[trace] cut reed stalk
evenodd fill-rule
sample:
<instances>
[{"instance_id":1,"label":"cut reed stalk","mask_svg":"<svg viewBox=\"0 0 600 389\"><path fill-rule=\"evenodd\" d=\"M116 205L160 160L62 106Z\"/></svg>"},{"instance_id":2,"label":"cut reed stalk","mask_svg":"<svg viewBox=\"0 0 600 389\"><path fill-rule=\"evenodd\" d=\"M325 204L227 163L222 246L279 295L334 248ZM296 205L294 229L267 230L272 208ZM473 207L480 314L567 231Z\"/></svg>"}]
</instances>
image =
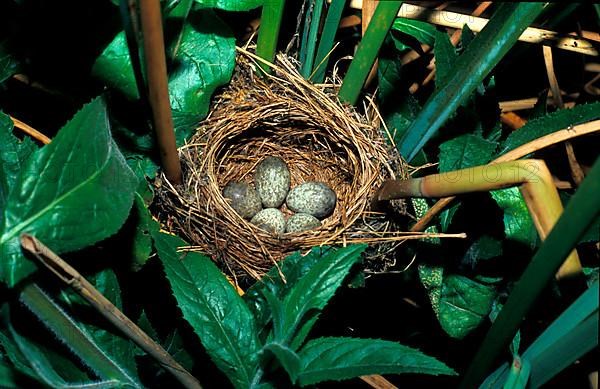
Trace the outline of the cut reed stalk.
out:
<instances>
[{"instance_id":1,"label":"cut reed stalk","mask_svg":"<svg viewBox=\"0 0 600 389\"><path fill-rule=\"evenodd\" d=\"M143 37L144 49L148 86L148 94L153 115L153 119L162 166L166 176L170 182L178 185L182 183L182 174L180 162L177 151L172 115L169 98L167 72L160 0L140 0L140 15Z\"/></svg>"}]
</instances>

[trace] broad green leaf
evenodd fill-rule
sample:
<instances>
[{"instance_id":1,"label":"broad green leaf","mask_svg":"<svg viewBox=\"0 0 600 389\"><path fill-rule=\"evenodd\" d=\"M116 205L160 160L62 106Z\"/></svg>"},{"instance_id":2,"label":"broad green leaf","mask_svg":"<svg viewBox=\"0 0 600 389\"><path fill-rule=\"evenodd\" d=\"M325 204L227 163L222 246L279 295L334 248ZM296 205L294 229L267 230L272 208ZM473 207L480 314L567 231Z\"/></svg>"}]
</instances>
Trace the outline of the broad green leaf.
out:
<instances>
[{"instance_id":1,"label":"broad green leaf","mask_svg":"<svg viewBox=\"0 0 600 389\"><path fill-rule=\"evenodd\" d=\"M300 359L298 355L292 350L288 347L284 345L277 343L270 343L264 346L264 350L269 352L273 354L277 359L289 375L291 381L294 382L296 381L298 373L300 369Z\"/></svg>"},{"instance_id":2,"label":"broad green leaf","mask_svg":"<svg viewBox=\"0 0 600 389\"><path fill-rule=\"evenodd\" d=\"M182 40L170 71L169 83L170 99L175 127L179 130L178 139L179 144L183 144L183 139L193 130L198 122L205 117L209 109L210 99L216 88L229 82L235 65L235 39L225 23L212 11L208 10L190 15L190 23L184 27Z\"/></svg>"},{"instance_id":3,"label":"broad green leaf","mask_svg":"<svg viewBox=\"0 0 600 389\"><path fill-rule=\"evenodd\" d=\"M480 134L466 134L445 142L440 145L439 162L439 168L440 172L447 172L480 165L485 164L490 161L493 154L497 147L497 143L486 140Z\"/></svg>"},{"instance_id":4,"label":"broad green leaf","mask_svg":"<svg viewBox=\"0 0 600 389\"><path fill-rule=\"evenodd\" d=\"M578 105L570 109L565 109L559 110L542 117L529 121L526 125L510 134L504 143L502 148L498 155L501 155L522 145L541 137L563 129L590 121L600 119L600 102Z\"/></svg>"},{"instance_id":5,"label":"broad green leaf","mask_svg":"<svg viewBox=\"0 0 600 389\"><path fill-rule=\"evenodd\" d=\"M9 116L0 111L0 209L5 207L7 198L10 191L16 180L19 173L23 168L25 162L29 157L37 148L30 138L26 137L21 141L12 134L13 127L13 123ZM0 215L0 225L2 220L3 215Z\"/></svg>"},{"instance_id":6,"label":"broad green leaf","mask_svg":"<svg viewBox=\"0 0 600 389\"><path fill-rule=\"evenodd\" d=\"M462 262L474 266L481 260L485 260L497 257L502 254L502 242L487 235L483 235L472 244L464 255Z\"/></svg>"},{"instance_id":7,"label":"broad green leaf","mask_svg":"<svg viewBox=\"0 0 600 389\"><path fill-rule=\"evenodd\" d=\"M433 47L435 40L436 30L434 26L428 23L421 21L403 18L396 18L392 26L392 30L398 31L414 38L419 42ZM404 43L404 40L394 34L391 34L397 49L400 51L412 47Z\"/></svg>"},{"instance_id":8,"label":"broad green leaf","mask_svg":"<svg viewBox=\"0 0 600 389\"><path fill-rule=\"evenodd\" d=\"M439 307L438 318L443 329L452 337L461 339L482 323L488 315L492 307L496 294L495 288L476 282L466 277L457 275L446 275L443 280Z\"/></svg>"},{"instance_id":9,"label":"broad green leaf","mask_svg":"<svg viewBox=\"0 0 600 389\"><path fill-rule=\"evenodd\" d=\"M313 266L324 258L328 252L336 249L324 247L315 247L308 254L303 255L299 252L295 252L291 254L278 264L278 267L274 267L264 276L247 290L243 297L253 314L257 322L257 327L262 333L272 318L272 313L265 294L269 292L277 299L282 300L296 284ZM284 279L280 276L283 275Z\"/></svg>"},{"instance_id":10,"label":"broad green leaf","mask_svg":"<svg viewBox=\"0 0 600 389\"><path fill-rule=\"evenodd\" d=\"M491 20L458 58L453 66L457 71L453 71L445 80L443 70L438 81L439 86L430 98L408 130L399 145L399 151L408 161L412 160L423 147L438 131L445 122L472 93L499 62L517 40L521 34L544 8L544 3L502 3L496 10Z\"/></svg>"},{"instance_id":11,"label":"broad green leaf","mask_svg":"<svg viewBox=\"0 0 600 389\"><path fill-rule=\"evenodd\" d=\"M536 229L526 204L518 188L514 187L500 190L491 191L492 198L496 201L498 205L504 212L504 218L505 234L507 238L525 244L531 248L535 247L539 239Z\"/></svg>"},{"instance_id":12,"label":"broad green leaf","mask_svg":"<svg viewBox=\"0 0 600 389\"><path fill-rule=\"evenodd\" d=\"M353 265L361 260L361 254L366 249L366 245L353 245L328 251L326 255L305 274L288 293L283 300L283 322L280 327L284 333L275 333L275 340L286 344L290 344L292 349L297 349L303 342L318 317L319 313L333 296Z\"/></svg>"},{"instance_id":13,"label":"broad green leaf","mask_svg":"<svg viewBox=\"0 0 600 389\"><path fill-rule=\"evenodd\" d=\"M100 78L107 86L120 92L126 97L131 100L139 99L139 95L131 62L127 45L125 33L121 30L107 46L96 60L92 69L92 74L96 77Z\"/></svg>"},{"instance_id":14,"label":"broad green leaf","mask_svg":"<svg viewBox=\"0 0 600 389\"><path fill-rule=\"evenodd\" d=\"M255 322L249 309L230 283L209 258L197 253L178 253L176 248L186 245L184 241L177 237L157 232L152 232L154 243L175 297L184 317L196 332L209 355L215 363L226 375L235 387L242 388L249 387L258 367L257 355L260 349Z\"/></svg>"},{"instance_id":15,"label":"broad green leaf","mask_svg":"<svg viewBox=\"0 0 600 389\"><path fill-rule=\"evenodd\" d=\"M247 11L258 7L262 5L265 0L195 0L196 4L197 4L201 7L222 9L228 11Z\"/></svg>"},{"instance_id":16,"label":"broad green leaf","mask_svg":"<svg viewBox=\"0 0 600 389\"><path fill-rule=\"evenodd\" d=\"M29 378L34 380L39 381L39 378L37 374L31 367L29 363L26 358L19 349L16 343L8 336L4 332L0 331L0 345L3 350L5 355L10 361L12 365L11 367L17 372Z\"/></svg>"},{"instance_id":17,"label":"broad green leaf","mask_svg":"<svg viewBox=\"0 0 600 389\"><path fill-rule=\"evenodd\" d=\"M547 103L548 99L549 89L547 89L539 95L537 101L534 106L529 113L528 120L531 121L535 119L542 118L548 114ZM520 130L523 128L519 129Z\"/></svg>"},{"instance_id":18,"label":"broad green leaf","mask_svg":"<svg viewBox=\"0 0 600 389\"><path fill-rule=\"evenodd\" d=\"M4 39L0 41L0 83L4 82L8 78L18 72L20 67L20 62L11 54L9 45L10 43L8 39Z\"/></svg>"},{"instance_id":19,"label":"broad green leaf","mask_svg":"<svg viewBox=\"0 0 600 389\"><path fill-rule=\"evenodd\" d=\"M302 387L324 381L333 380L337 381L365 375L378 374L395 374L412 373L436 375L455 375L455 371L433 357L428 356L417 350L394 342L376 339L344 338L318 338L307 343L298 354L300 356L301 366L298 376L298 382Z\"/></svg>"},{"instance_id":20,"label":"broad green leaf","mask_svg":"<svg viewBox=\"0 0 600 389\"><path fill-rule=\"evenodd\" d=\"M444 32L436 31L436 35L434 49L436 68L436 72L435 79L436 89L439 89L447 83L451 75L457 71L455 66L458 56L455 48L450 41L448 34Z\"/></svg>"},{"instance_id":21,"label":"broad green leaf","mask_svg":"<svg viewBox=\"0 0 600 389\"><path fill-rule=\"evenodd\" d=\"M439 320L440 303L442 295L442 286L444 279L444 268L439 266L431 266L423 263L418 266L419 277L422 284L427 292L434 312Z\"/></svg>"},{"instance_id":22,"label":"broad green leaf","mask_svg":"<svg viewBox=\"0 0 600 389\"><path fill-rule=\"evenodd\" d=\"M3 260L0 266L0 278L11 286L37 269L34 263L25 259L20 249L19 235L24 232L34 235L58 253L80 249L113 235L123 224L130 210L137 181L111 137L106 109L100 98L83 107L59 132L52 142L32 154L22 169L17 180L8 197L0 239L0 250Z\"/></svg>"},{"instance_id":23,"label":"broad green leaf","mask_svg":"<svg viewBox=\"0 0 600 389\"><path fill-rule=\"evenodd\" d=\"M462 30L460 41L460 48L463 52L474 39L475 35L472 31L468 26L467 24L464 24Z\"/></svg>"}]
</instances>

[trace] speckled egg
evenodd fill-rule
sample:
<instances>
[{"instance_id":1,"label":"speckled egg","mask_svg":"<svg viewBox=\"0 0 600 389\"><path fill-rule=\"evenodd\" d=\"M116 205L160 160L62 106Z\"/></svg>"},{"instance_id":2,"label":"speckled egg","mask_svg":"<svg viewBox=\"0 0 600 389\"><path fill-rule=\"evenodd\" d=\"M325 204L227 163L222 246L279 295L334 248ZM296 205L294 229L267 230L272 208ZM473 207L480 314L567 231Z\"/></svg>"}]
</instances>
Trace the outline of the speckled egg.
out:
<instances>
[{"instance_id":1,"label":"speckled egg","mask_svg":"<svg viewBox=\"0 0 600 389\"><path fill-rule=\"evenodd\" d=\"M278 235L283 234L285 230L286 222L284 216L282 212L275 208L266 208L259 212L251 219L251 223L255 224L258 227L269 232L274 233Z\"/></svg>"},{"instance_id":2,"label":"speckled egg","mask_svg":"<svg viewBox=\"0 0 600 389\"><path fill-rule=\"evenodd\" d=\"M223 196L228 199L230 199L232 208L243 218L249 219L256 215L262 208L261 200L256 190L246 183L240 182L231 182L227 184L223 190Z\"/></svg>"},{"instance_id":3,"label":"speckled egg","mask_svg":"<svg viewBox=\"0 0 600 389\"><path fill-rule=\"evenodd\" d=\"M310 181L297 186L291 190L287 196L286 201L288 208L293 211L299 213L307 213L318 218L323 218L330 215L335 208L336 200L336 195L334 191L325 184L321 182Z\"/></svg>"},{"instance_id":4,"label":"speckled egg","mask_svg":"<svg viewBox=\"0 0 600 389\"><path fill-rule=\"evenodd\" d=\"M280 158L270 156L261 161L256 168L254 178L255 186L265 208L277 208L283 204L290 188L290 172L285 162Z\"/></svg>"},{"instance_id":5,"label":"speckled egg","mask_svg":"<svg viewBox=\"0 0 600 389\"><path fill-rule=\"evenodd\" d=\"M313 216L309 214L305 213L296 213L290 217L287 221L286 228L286 232L291 233L300 232L313 229L321 226L320 220Z\"/></svg>"}]
</instances>

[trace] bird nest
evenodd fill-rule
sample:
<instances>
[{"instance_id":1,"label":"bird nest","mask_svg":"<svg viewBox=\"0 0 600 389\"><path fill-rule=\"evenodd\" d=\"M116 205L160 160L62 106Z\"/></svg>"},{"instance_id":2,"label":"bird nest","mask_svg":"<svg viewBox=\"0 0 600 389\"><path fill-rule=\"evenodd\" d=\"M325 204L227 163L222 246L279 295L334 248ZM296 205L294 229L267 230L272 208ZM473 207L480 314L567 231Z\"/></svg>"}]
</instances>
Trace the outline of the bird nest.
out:
<instances>
[{"instance_id":1,"label":"bird nest","mask_svg":"<svg viewBox=\"0 0 600 389\"><path fill-rule=\"evenodd\" d=\"M280 55L275 64L270 64L274 73L261 78L256 71L259 58L241 49L233 79L228 87L218 96L209 116L200 126L194 136L178 151L184 171L184 185L174 186L161 174L157 180L158 216L164 228L184 236L192 243L188 249L204 252L228 268L232 275L259 278L277 262L292 251L309 249L313 246L358 243L371 243L370 256L380 259L406 238L386 215L369 211L371 198L385 179L407 177L406 169L394 148L389 147L377 125L367 118L378 119L372 104L365 108L372 115L360 115L353 107L339 103L335 84L315 85L308 82L298 73L290 58ZM337 204L332 215L323 220L321 228L297 233L287 233L277 236L259 228L237 214L222 194L223 187L231 181L242 181L252 185L255 166L267 156L281 157L289 167L292 187L307 181L326 182L337 194ZM284 207L283 214L292 214Z\"/></svg>"}]
</instances>

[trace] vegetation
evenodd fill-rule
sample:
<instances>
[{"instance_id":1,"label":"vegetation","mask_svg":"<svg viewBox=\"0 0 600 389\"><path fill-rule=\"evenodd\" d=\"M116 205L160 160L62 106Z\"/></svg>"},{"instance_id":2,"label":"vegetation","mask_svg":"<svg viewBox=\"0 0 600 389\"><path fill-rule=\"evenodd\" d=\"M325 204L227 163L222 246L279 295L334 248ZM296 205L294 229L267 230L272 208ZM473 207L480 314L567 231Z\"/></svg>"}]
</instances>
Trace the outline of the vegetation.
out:
<instances>
[{"instance_id":1,"label":"vegetation","mask_svg":"<svg viewBox=\"0 0 600 389\"><path fill-rule=\"evenodd\" d=\"M361 379L372 386L429 384L468 387L534 387L545 383L586 385L598 350L598 248L600 225L600 164L597 147L600 118L598 59L600 8L595 4L527 3L437 4L438 11L415 13L418 6L396 1L382 1L375 7L365 0L360 10L345 0L289 2L282 0L101 0L57 4L10 0L0 6L6 18L0 36L0 387L272 387L345 385L349 379ZM377 119L387 140L412 166L412 179L387 182L373 199L373 206L387 207L388 201L406 197L406 230L429 232L431 237L406 242L388 254L394 264L377 273L363 262L366 245L322 246L288 256L258 281L238 280L220 260L190 250L190 244L157 222L154 194L161 169L175 186L182 176L176 147L184 145L211 110L215 92L230 82L236 66L236 50L253 51L262 59L254 77L268 79L276 52L296 58L299 72L307 80L334 88L342 104L353 104L360 113L371 103L379 107ZM464 233L466 239L442 239L435 233ZM450 10L462 15L458 22L442 12ZM359 31L362 17L367 31Z\"/></svg>"}]
</instances>

